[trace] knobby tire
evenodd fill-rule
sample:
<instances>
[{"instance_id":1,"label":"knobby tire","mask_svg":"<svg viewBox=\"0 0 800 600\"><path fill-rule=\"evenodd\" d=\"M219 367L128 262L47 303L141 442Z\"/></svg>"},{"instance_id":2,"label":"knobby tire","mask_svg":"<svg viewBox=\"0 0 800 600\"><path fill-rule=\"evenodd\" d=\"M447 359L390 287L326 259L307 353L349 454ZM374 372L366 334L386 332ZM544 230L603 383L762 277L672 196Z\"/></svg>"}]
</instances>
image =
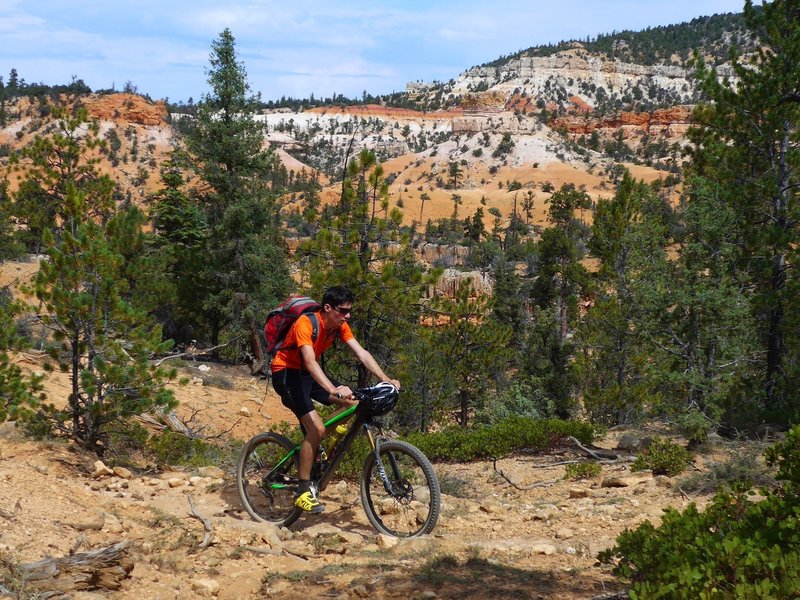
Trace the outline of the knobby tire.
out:
<instances>
[{"instance_id":1,"label":"knobby tire","mask_svg":"<svg viewBox=\"0 0 800 600\"><path fill-rule=\"evenodd\" d=\"M248 441L243 450L237 465L236 474L237 489L243 506L249 515L257 521L269 522L279 526L288 527L300 517L303 511L294 505L294 497L298 479L299 455L295 454L270 482L264 479L283 458L294 448L294 444L287 438L273 431L256 435Z\"/></svg>"},{"instance_id":2,"label":"knobby tire","mask_svg":"<svg viewBox=\"0 0 800 600\"><path fill-rule=\"evenodd\" d=\"M431 464L421 451L409 443L396 440L387 440L380 444L381 459L387 475L393 487L392 493L387 492L379 473L374 453L370 453L365 460L361 476L361 500L367 517L371 525L380 532L395 537L414 537L430 533L434 528L441 511L441 495L438 480Z\"/></svg>"}]
</instances>

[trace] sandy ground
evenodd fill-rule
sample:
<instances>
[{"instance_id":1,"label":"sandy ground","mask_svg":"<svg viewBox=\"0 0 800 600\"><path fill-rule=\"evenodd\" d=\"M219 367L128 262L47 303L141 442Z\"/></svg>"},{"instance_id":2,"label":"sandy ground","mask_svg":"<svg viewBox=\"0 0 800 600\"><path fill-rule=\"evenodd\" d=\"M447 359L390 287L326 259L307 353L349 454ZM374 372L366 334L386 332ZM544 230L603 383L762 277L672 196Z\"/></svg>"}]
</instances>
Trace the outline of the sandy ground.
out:
<instances>
[{"instance_id":1,"label":"sandy ground","mask_svg":"<svg viewBox=\"0 0 800 600\"><path fill-rule=\"evenodd\" d=\"M128 539L135 567L118 591L102 591L103 597L137 599L214 597L223 598L358 598L367 596L379 598L494 598L499 597L587 599L618 586L607 567L596 565L596 552L610 546L618 533L647 519L657 521L666 506L685 507L689 501L673 489L671 479L630 472L626 464L607 466L597 479L579 482L564 480L564 466L554 463L579 456L569 452L558 456L512 456L497 461L497 471L490 462L434 465L444 490L442 516L432 535L399 543L379 537L367 522L358 499L358 481L336 478L323 496L328 511L319 516L306 516L288 531L252 522L240 507L230 464L217 472L175 468L168 472L132 466L130 477L92 477L97 458L65 442L35 442L24 438L10 424L0 425L0 555L17 564L85 551ZM245 368L211 365L211 372L182 367L185 375L223 383L227 389L197 383L175 390L182 403L178 414L242 440L289 416L272 392L264 395L264 383L249 376ZM189 512L190 495L199 513L212 522L213 540L209 548L197 548L205 529ZM68 383L59 375L48 378L47 391L52 398L65 395ZM604 487L603 480L616 477L622 487ZM600 443L614 448L618 432Z\"/></svg>"}]
</instances>

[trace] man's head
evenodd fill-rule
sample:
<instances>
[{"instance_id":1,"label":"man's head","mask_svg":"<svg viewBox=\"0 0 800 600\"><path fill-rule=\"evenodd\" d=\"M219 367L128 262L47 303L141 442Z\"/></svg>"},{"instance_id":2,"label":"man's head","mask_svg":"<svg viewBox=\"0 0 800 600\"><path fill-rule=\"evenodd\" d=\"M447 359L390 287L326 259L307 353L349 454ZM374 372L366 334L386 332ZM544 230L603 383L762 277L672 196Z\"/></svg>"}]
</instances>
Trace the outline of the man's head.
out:
<instances>
[{"instance_id":1,"label":"man's head","mask_svg":"<svg viewBox=\"0 0 800 600\"><path fill-rule=\"evenodd\" d=\"M324 293L322 300L323 312L328 314L334 319L337 326L347 319L350 315L350 313L354 299L352 292L346 286L334 286L327 289Z\"/></svg>"}]
</instances>

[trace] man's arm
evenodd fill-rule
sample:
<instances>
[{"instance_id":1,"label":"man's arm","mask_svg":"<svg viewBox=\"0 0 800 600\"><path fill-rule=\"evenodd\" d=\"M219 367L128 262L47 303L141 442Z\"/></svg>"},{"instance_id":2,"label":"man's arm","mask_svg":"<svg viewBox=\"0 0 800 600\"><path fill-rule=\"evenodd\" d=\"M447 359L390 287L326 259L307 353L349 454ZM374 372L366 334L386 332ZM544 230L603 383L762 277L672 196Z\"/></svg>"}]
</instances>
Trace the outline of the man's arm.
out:
<instances>
[{"instance_id":1,"label":"man's arm","mask_svg":"<svg viewBox=\"0 0 800 600\"><path fill-rule=\"evenodd\" d=\"M331 400L339 404L350 406L351 402L340 402L341 399L351 398L352 392L349 387L345 386L336 387L328 378L316 360L315 354L311 345L301 345L299 349L305 368L316 382L326 390L331 395Z\"/></svg>"},{"instance_id":2,"label":"man's arm","mask_svg":"<svg viewBox=\"0 0 800 600\"><path fill-rule=\"evenodd\" d=\"M367 369L371 373L382 382L391 382L399 391L400 385L398 380L391 379L386 375L372 355L359 344L356 339L353 338L345 342L358 359Z\"/></svg>"}]
</instances>

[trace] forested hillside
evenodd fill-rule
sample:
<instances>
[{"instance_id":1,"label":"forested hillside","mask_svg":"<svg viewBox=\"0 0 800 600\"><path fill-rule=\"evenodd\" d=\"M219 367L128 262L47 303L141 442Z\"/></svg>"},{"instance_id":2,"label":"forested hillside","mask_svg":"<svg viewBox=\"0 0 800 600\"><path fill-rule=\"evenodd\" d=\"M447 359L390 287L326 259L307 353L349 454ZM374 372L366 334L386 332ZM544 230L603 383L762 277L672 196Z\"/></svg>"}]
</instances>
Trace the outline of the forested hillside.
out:
<instances>
[{"instance_id":1,"label":"forested hillside","mask_svg":"<svg viewBox=\"0 0 800 600\"><path fill-rule=\"evenodd\" d=\"M698 449L713 436L754 436L762 426L785 432L800 418L800 297L798 281L800 158L800 1L777 0L765 7L632 34L624 32L565 46L536 48L466 71L458 81L413 91L405 98L429 108L456 105L457 114L355 116L339 107L293 114L266 112L251 89L229 28L212 42L207 96L184 113L171 109L169 151L139 144L135 126L124 143L113 127L90 116L93 99L79 80L66 87L29 86L12 74L0 95L3 177L0 181L0 259L41 260L38 271L27 285L4 287L0 302L0 420L14 420L35 436L65 437L102 456L119 441L118 428L137 415L174 410L176 372L166 357L202 351L213 361L251 365L254 377L265 373L263 317L291 292L320 297L329 285L348 285L358 296L350 323L362 345L403 385L403 401L386 422L401 435L430 440L430 454L445 460L471 460L504 445L475 443L488 433L513 438L520 424L556 419L593 431L656 420ZM610 139L570 136L558 118L576 112L606 115L648 97L654 106L692 101L691 122L678 132L643 119L634 145L621 124ZM740 551L746 557L726 568L735 582L776 581L766 597L790 597L797 589L797 535L775 526L768 541ZM742 492L734 500L752 519L734 533L749 540L763 523L797 518L797 448L784 442L769 457L788 486L764 491L765 503L753 509ZM650 561L677 536L664 535L653 550L635 536L648 534L645 527L607 556L644 596L672 585L682 568L653 572ZM326 369L337 379L358 387L370 382L369 372L338 344L327 356ZM69 375L67 397L47 397L41 381L56 368ZM699 574L690 593L733 589L710 567ZM16 352L33 349L43 352L42 369L24 370L13 359ZM581 78L555 68L553 58L581 65ZM728 525L735 516L722 496L716 518ZM594 76L624 81L611 89L590 82ZM505 103L530 97L530 114ZM778 564L767 556L773 546L790 558ZM283 151L309 163L291 170ZM691 67L687 50L697 44L704 49ZM725 530L715 522L699 530ZM140 184L122 191L137 174Z\"/></svg>"}]
</instances>

